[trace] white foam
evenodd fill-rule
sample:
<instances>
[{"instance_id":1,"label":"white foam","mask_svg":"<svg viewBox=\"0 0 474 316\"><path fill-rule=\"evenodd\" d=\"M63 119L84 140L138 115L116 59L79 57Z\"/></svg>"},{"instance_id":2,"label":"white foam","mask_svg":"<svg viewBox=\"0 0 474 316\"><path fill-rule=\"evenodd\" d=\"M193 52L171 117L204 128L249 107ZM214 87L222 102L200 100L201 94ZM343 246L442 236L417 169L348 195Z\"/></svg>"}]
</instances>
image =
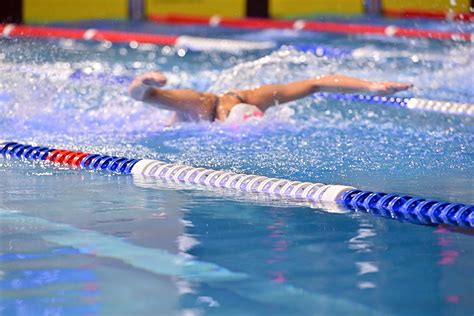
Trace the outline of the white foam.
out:
<instances>
[{"instance_id":1,"label":"white foam","mask_svg":"<svg viewBox=\"0 0 474 316\"><path fill-rule=\"evenodd\" d=\"M13 24L6 24L3 29L2 34L5 37L9 37L9 36L15 27L15 25Z\"/></svg>"},{"instance_id":2,"label":"white foam","mask_svg":"<svg viewBox=\"0 0 474 316\"><path fill-rule=\"evenodd\" d=\"M189 36L179 36L175 44L176 47L180 47L197 51L212 51L231 52L235 52L253 50L261 50L274 48L276 46L275 43L268 41L259 42L251 41L245 41L225 39L204 38Z\"/></svg>"}]
</instances>

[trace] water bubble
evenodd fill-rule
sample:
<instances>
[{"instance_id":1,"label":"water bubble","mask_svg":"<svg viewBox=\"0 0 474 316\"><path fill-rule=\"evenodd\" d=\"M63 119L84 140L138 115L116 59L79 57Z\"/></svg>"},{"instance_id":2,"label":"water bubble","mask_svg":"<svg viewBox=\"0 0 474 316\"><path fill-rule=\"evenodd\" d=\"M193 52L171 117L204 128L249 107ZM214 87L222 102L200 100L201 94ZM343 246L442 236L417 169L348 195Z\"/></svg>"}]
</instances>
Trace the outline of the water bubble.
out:
<instances>
[{"instance_id":1,"label":"water bubble","mask_svg":"<svg viewBox=\"0 0 474 316\"><path fill-rule=\"evenodd\" d=\"M177 55L180 57L184 57L186 54L186 50L182 48L180 48L179 50L178 48Z\"/></svg>"},{"instance_id":2,"label":"water bubble","mask_svg":"<svg viewBox=\"0 0 474 316\"><path fill-rule=\"evenodd\" d=\"M161 53L166 56L167 55L169 55L170 54L172 50L170 46L165 46L161 49Z\"/></svg>"}]
</instances>

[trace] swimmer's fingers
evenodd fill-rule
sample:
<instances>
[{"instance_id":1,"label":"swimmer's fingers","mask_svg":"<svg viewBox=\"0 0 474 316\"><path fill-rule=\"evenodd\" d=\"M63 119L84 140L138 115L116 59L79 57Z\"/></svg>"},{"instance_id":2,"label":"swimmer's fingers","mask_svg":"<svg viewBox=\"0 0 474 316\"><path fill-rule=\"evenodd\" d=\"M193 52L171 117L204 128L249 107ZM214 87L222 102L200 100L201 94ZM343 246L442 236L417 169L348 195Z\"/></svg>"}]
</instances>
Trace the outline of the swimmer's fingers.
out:
<instances>
[{"instance_id":1,"label":"swimmer's fingers","mask_svg":"<svg viewBox=\"0 0 474 316\"><path fill-rule=\"evenodd\" d=\"M166 77L162 74L158 72L150 72L136 77L129 86L129 93L131 97L137 100L142 101L146 98L147 94L155 87L163 87L166 83Z\"/></svg>"},{"instance_id":2,"label":"swimmer's fingers","mask_svg":"<svg viewBox=\"0 0 474 316\"><path fill-rule=\"evenodd\" d=\"M392 92L396 92L405 90L409 89L413 87L413 84L407 83L388 82L383 82L383 83L388 91Z\"/></svg>"},{"instance_id":3,"label":"swimmer's fingers","mask_svg":"<svg viewBox=\"0 0 474 316\"><path fill-rule=\"evenodd\" d=\"M372 92L379 94L390 94L409 89L413 87L413 84L408 83L386 82L376 82L371 85L370 90Z\"/></svg>"},{"instance_id":4,"label":"swimmer's fingers","mask_svg":"<svg viewBox=\"0 0 474 316\"><path fill-rule=\"evenodd\" d=\"M165 85L167 81L166 77L161 73L159 72L151 72L138 76L136 79L140 81L142 83L149 86L157 87L161 87Z\"/></svg>"}]
</instances>

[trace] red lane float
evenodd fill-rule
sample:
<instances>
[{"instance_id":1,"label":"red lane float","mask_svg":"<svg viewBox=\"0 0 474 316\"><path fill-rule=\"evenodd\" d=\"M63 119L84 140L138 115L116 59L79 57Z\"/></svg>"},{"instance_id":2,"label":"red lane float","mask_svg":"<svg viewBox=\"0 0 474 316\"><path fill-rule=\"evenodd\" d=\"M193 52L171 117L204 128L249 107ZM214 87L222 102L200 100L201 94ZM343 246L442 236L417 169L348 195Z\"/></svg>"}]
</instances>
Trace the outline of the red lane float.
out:
<instances>
[{"instance_id":1,"label":"red lane float","mask_svg":"<svg viewBox=\"0 0 474 316\"><path fill-rule=\"evenodd\" d=\"M86 153L78 151L73 151L61 149L58 149L51 151L45 159L45 160L57 163L70 165L73 166L79 167L81 163L84 158L90 155L89 153Z\"/></svg>"},{"instance_id":2,"label":"red lane float","mask_svg":"<svg viewBox=\"0 0 474 316\"><path fill-rule=\"evenodd\" d=\"M135 41L138 43L143 43L165 45L175 45L178 39L178 36L142 33L135 33L114 31L110 31L90 29L76 29L52 27L30 26L24 25L2 24L0 28L1 33L6 37L23 37L46 38L62 38L82 40L108 41L115 42L128 42Z\"/></svg>"},{"instance_id":3,"label":"red lane float","mask_svg":"<svg viewBox=\"0 0 474 316\"><path fill-rule=\"evenodd\" d=\"M448 12L432 12L412 10L384 10L383 15L387 17L404 18L418 18L438 20L451 20L469 22L474 22L474 13L459 13L455 14Z\"/></svg>"},{"instance_id":4,"label":"red lane float","mask_svg":"<svg viewBox=\"0 0 474 316\"><path fill-rule=\"evenodd\" d=\"M162 35L143 33L120 32L112 31L97 31L93 38L95 40L104 40L112 42L130 42L134 41L138 43L144 43L160 45L175 45L177 42L179 37L170 35Z\"/></svg>"},{"instance_id":5,"label":"red lane float","mask_svg":"<svg viewBox=\"0 0 474 316\"><path fill-rule=\"evenodd\" d=\"M59 38L84 39L84 30L80 29L64 29L60 28L38 27L33 27L21 25L11 25L11 24L6 27L13 27L7 35L11 37L40 37Z\"/></svg>"},{"instance_id":6,"label":"red lane float","mask_svg":"<svg viewBox=\"0 0 474 316\"><path fill-rule=\"evenodd\" d=\"M176 15L171 15L159 16L155 15L149 17L150 21L172 24L194 24L216 26L251 29L265 29L269 28L286 29L293 29L346 34L370 34L388 36L436 39L441 40L471 41L474 39L472 33L462 32L451 32L422 29L398 27L393 25L385 26L365 24L323 22L296 20L278 20L251 18L230 18L214 16L212 17L195 17Z\"/></svg>"}]
</instances>

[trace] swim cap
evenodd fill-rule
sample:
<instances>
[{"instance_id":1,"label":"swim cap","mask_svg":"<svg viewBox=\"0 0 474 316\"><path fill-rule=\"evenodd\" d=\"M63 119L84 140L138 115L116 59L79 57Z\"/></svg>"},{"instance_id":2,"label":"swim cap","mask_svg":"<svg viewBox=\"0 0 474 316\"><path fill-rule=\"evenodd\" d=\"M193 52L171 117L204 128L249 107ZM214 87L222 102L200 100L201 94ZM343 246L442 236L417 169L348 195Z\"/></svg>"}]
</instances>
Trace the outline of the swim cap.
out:
<instances>
[{"instance_id":1,"label":"swim cap","mask_svg":"<svg viewBox=\"0 0 474 316\"><path fill-rule=\"evenodd\" d=\"M239 103L232 108L225 122L228 123L246 123L253 122L261 120L264 114L260 109L253 105L244 103Z\"/></svg>"}]
</instances>

